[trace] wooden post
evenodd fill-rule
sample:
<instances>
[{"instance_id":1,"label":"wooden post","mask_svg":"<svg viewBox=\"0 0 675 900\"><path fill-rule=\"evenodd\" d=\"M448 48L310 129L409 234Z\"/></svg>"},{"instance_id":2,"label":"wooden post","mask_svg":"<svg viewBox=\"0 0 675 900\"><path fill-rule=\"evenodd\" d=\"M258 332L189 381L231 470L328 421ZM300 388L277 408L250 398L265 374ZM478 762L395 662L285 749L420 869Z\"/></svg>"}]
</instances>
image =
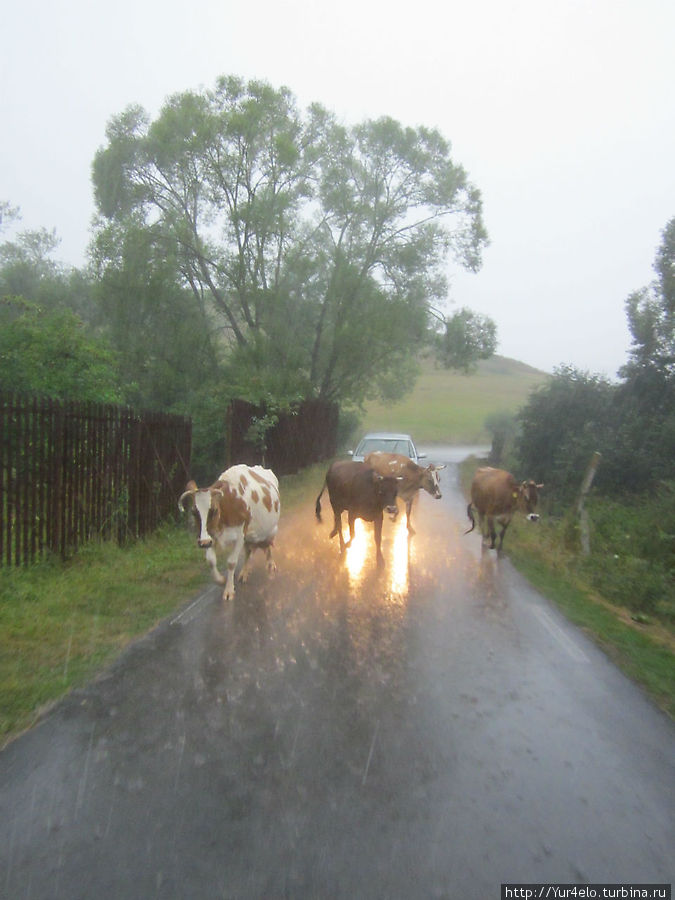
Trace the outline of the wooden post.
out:
<instances>
[{"instance_id":1,"label":"wooden post","mask_svg":"<svg viewBox=\"0 0 675 900\"><path fill-rule=\"evenodd\" d=\"M582 483L578 500L576 506L576 512L579 517L581 545L583 555L587 557L590 553L590 538L588 518L587 512L584 506L585 500L593 481L601 456L601 452L595 451L589 463Z\"/></svg>"},{"instance_id":2,"label":"wooden post","mask_svg":"<svg viewBox=\"0 0 675 900\"><path fill-rule=\"evenodd\" d=\"M233 427L233 403L231 400L227 406L225 416L225 469L232 467L232 449Z\"/></svg>"}]
</instances>

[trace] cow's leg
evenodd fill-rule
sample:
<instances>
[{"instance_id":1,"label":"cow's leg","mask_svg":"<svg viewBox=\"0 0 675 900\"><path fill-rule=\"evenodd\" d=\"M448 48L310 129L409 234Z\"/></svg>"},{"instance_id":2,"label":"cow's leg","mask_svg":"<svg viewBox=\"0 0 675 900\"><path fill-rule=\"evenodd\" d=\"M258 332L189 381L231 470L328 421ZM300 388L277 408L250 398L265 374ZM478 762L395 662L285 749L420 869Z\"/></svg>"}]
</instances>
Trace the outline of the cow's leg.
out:
<instances>
[{"instance_id":1,"label":"cow's leg","mask_svg":"<svg viewBox=\"0 0 675 900\"><path fill-rule=\"evenodd\" d=\"M340 546L341 553L344 549L344 540L342 532L342 510L339 510L335 507L333 507L334 517L334 526L328 538L332 538L337 535L339 536Z\"/></svg>"},{"instance_id":2,"label":"cow's leg","mask_svg":"<svg viewBox=\"0 0 675 900\"><path fill-rule=\"evenodd\" d=\"M237 563L244 545L243 527L231 548L228 558L227 565L227 573L223 595L223 601L233 600L235 593L235 572Z\"/></svg>"},{"instance_id":3,"label":"cow's leg","mask_svg":"<svg viewBox=\"0 0 675 900\"><path fill-rule=\"evenodd\" d=\"M345 545L348 549L350 547L354 539L355 533L355 522L356 516L350 511L348 514L348 518L349 536L350 534L349 542Z\"/></svg>"},{"instance_id":4,"label":"cow's leg","mask_svg":"<svg viewBox=\"0 0 675 900\"><path fill-rule=\"evenodd\" d=\"M266 548L267 571L270 576L275 574L277 570L277 566L272 557L272 547L271 545Z\"/></svg>"},{"instance_id":5,"label":"cow's leg","mask_svg":"<svg viewBox=\"0 0 675 900\"><path fill-rule=\"evenodd\" d=\"M502 550L503 541L506 530L509 524L509 520L505 522L500 522L501 528L499 537L498 554L501 554Z\"/></svg>"},{"instance_id":6,"label":"cow's leg","mask_svg":"<svg viewBox=\"0 0 675 900\"><path fill-rule=\"evenodd\" d=\"M245 560L239 578L242 583L247 582L252 566L252 557L254 552L258 547L258 545L249 544L245 542L244 545ZM270 543L269 545L261 545L260 548L265 550L267 571L271 575L277 571L276 565L272 557L272 547Z\"/></svg>"},{"instance_id":7,"label":"cow's leg","mask_svg":"<svg viewBox=\"0 0 675 900\"><path fill-rule=\"evenodd\" d=\"M482 546L486 545L488 537L488 533L486 516L482 513L478 512L479 527L481 535L481 542Z\"/></svg>"},{"instance_id":8,"label":"cow's leg","mask_svg":"<svg viewBox=\"0 0 675 900\"><path fill-rule=\"evenodd\" d=\"M382 528L383 524L383 515L381 511L378 517L377 515L374 520L374 532L376 547L377 565L379 566L384 564L384 558L381 551Z\"/></svg>"},{"instance_id":9,"label":"cow's leg","mask_svg":"<svg viewBox=\"0 0 675 900\"><path fill-rule=\"evenodd\" d=\"M254 548L250 544L244 543L244 552L245 556L244 563L239 576L239 582L245 583L248 579L250 572L251 565L250 561Z\"/></svg>"},{"instance_id":10,"label":"cow's leg","mask_svg":"<svg viewBox=\"0 0 675 900\"><path fill-rule=\"evenodd\" d=\"M219 584L225 584L225 577L220 572L217 567L217 559L215 550L213 545L206 550L205 558L211 567L214 581Z\"/></svg>"},{"instance_id":11,"label":"cow's leg","mask_svg":"<svg viewBox=\"0 0 675 900\"><path fill-rule=\"evenodd\" d=\"M340 533L341 529L341 515L334 511L334 526L332 531L330 532L329 537L331 539Z\"/></svg>"},{"instance_id":12,"label":"cow's leg","mask_svg":"<svg viewBox=\"0 0 675 900\"><path fill-rule=\"evenodd\" d=\"M496 536L495 521L493 516L487 516L488 534L490 538L490 549L495 549L496 541Z\"/></svg>"},{"instance_id":13,"label":"cow's leg","mask_svg":"<svg viewBox=\"0 0 675 900\"><path fill-rule=\"evenodd\" d=\"M410 498L410 499L406 501L406 508L407 530L410 535L414 535L415 531L411 524L411 512L414 498Z\"/></svg>"}]
</instances>

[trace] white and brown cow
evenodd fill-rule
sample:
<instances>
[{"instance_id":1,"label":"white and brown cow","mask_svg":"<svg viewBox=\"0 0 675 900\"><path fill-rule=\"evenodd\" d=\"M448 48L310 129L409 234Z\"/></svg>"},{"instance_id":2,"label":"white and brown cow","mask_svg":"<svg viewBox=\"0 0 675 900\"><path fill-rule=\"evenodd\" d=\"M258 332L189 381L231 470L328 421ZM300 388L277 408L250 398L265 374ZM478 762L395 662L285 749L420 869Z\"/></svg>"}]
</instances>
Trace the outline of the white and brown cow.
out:
<instances>
[{"instance_id":1,"label":"white and brown cow","mask_svg":"<svg viewBox=\"0 0 675 900\"><path fill-rule=\"evenodd\" d=\"M243 549L246 555L239 579L246 582L250 569L250 556L256 548L265 549L269 574L277 570L272 557L272 544L277 533L280 514L280 501L278 479L271 470L256 466L251 467L241 464L229 468L209 487L200 489L194 481L189 482L178 503L181 511L189 498L193 503L193 513L199 525L198 546L206 550L206 560L211 565L214 581L225 585L223 600L234 599L235 587L235 570ZM217 567L216 550L222 550L226 555L227 576L223 576Z\"/></svg>"},{"instance_id":2,"label":"white and brown cow","mask_svg":"<svg viewBox=\"0 0 675 900\"><path fill-rule=\"evenodd\" d=\"M436 466L433 463L426 467L422 467L406 456L399 454L374 451L365 457L364 462L369 465L379 474L385 476L395 476L398 480L397 494L404 502L406 507L407 525L408 532L412 535L416 533L411 524L411 511L414 498L420 489L424 490L437 500L441 498L439 470L445 469L445 465Z\"/></svg>"},{"instance_id":3,"label":"white and brown cow","mask_svg":"<svg viewBox=\"0 0 675 900\"><path fill-rule=\"evenodd\" d=\"M490 539L490 549L496 549L496 535L495 522L501 526L497 551L501 552L504 535L513 515L517 511L523 512L529 521L537 521L539 516L535 511L543 484L537 484L531 480L520 482L510 473L504 470L490 467L483 467L476 470L471 486L471 500L467 508L467 514L472 524L465 534L474 530L475 525L474 510L478 515L484 542Z\"/></svg>"}]
</instances>

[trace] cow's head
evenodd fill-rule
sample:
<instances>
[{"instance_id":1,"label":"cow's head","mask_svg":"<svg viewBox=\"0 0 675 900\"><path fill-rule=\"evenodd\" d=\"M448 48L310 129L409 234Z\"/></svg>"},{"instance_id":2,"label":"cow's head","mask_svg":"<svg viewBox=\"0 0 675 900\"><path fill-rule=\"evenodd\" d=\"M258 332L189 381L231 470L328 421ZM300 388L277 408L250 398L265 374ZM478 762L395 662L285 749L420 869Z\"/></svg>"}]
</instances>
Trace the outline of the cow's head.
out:
<instances>
[{"instance_id":1,"label":"cow's head","mask_svg":"<svg viewBox=\"0 0 675 900\"><path fill-rule=\"evenodd\" d=\"M518 490L518 500L519 506L524 513L529 521L538 521L539 516L535 511L539 497L539 491L545 486L542 484L536 484L533 480L523 481Z\"/></svg>"},{"instance_id":2,"label":"cow's head","mask_svg":"<svg viewBox=\"0 0 675 900\"><path fill-rule=\"evenodd\" d=\"M198 526L198 546L205 549L211 547L213 543L213 536L218 525L220 511L219 506L220 501L223 496L223 491L218 482L209 488L199 489L195 481L189 481L185 491L179 499L179 508L185 512L185 505L188 500L192 500L192 513Z\"/></svg>"},{"instance_id":3,"label":"cow's head","mask_svg":"<svg viewBox=\"0 0 675 900\"><path fill-rule=\"evenodd\" d=\"M423 470L421 483L421 487L435 499L440 499L442 495L440 488L440 470L444 469L445 465L436 466L432 463Z\"/></svg>"},{"instance_id":4,"label":"cow's head","mask_svg":"<svg viewBox=\"0 0 675 900\"><path fill-rule=\"evenodd\" d=\"M398 507L396 501L398 484L402 480L401 477L383 476L373 471L373 482L376 494L382 508L386 510L390 515L393 522L398 514Z\"/></svg>"}]
</instances>

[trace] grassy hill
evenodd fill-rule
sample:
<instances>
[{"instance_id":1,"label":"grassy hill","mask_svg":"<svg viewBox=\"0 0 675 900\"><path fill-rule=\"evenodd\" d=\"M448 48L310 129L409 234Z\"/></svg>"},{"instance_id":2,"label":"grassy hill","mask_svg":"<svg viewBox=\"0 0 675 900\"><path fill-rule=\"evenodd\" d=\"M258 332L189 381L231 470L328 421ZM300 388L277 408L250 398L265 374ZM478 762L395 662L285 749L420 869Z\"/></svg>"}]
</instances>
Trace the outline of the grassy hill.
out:
<instances>
[{"instance_id":1,"label":"grassy hill","mask_svg":"<svg viewBox=\"0 0 675 900\"><path fill-rule=\"evenodd\" d=\"M397 403L387 404L376 402L367 404L361 420L361 430L379 430L402 431L412 434L417 442L445 442L455 444L489 443L490 437L485 427L485 419L493 413L513 413L527 401L529 393L547 379L547 374L517 361L498 355L479 364L477 373L467 376L443 369L432 360L425 360L421 365L421 372L411 393Z\"/></svg>"}]
</instances>

